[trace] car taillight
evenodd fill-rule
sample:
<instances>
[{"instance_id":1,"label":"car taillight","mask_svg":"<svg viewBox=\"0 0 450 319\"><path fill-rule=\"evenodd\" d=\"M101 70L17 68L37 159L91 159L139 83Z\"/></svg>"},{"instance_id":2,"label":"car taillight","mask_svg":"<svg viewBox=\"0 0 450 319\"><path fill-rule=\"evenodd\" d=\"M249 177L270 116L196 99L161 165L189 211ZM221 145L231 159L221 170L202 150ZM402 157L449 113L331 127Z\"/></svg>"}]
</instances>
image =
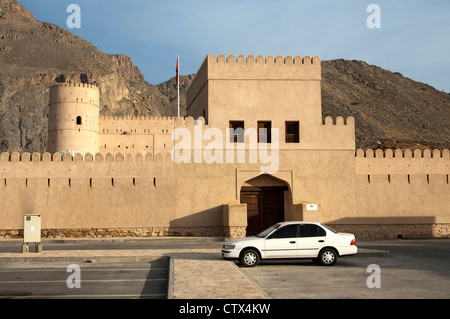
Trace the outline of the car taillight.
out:
<instances>
[{"instance_id":1,"label":"car taillight","mask_svg":"<svg viewBox=\"0 0 450 319\"><path fill-rule=\"evenodd\" d=\"M353 240L352 240L350 245L355 245L356 243L354 238Z\"/></svg>"}]
</instances>

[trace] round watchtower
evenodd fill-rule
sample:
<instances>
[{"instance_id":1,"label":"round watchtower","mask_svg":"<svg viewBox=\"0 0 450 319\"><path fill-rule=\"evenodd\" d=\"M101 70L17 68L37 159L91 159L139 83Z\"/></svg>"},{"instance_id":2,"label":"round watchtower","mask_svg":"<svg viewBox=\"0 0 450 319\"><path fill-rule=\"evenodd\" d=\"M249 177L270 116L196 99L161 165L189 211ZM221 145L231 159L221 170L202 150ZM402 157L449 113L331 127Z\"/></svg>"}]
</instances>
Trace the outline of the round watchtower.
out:
<instances>
[{"instance_id":1,"label":"round watchtower","mask_svg":"<svg viewBox=\"0 0 450 319\"><path fill-rule=\"evenodd\" d=\"M80 83L64 83L54 85L50 88L49 105L47 152L52 154L58 152L68 152L84 154L88 152L94 154L99 151L98 138L99 102L99 88L93 85Z\"/></svg>"}]
</instances>

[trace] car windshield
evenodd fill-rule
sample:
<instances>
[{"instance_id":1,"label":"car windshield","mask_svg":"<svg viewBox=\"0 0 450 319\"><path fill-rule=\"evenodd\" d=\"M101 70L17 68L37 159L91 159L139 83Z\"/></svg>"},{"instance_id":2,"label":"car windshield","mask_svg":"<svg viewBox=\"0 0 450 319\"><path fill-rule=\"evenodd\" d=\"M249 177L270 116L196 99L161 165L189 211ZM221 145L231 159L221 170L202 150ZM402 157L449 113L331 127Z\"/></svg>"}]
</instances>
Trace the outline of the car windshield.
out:
<instances>
[{"instance_id":1,"label":"car windshield","mask_svg":"<svg viewBox=\"0 0 450 319\"><path fill-rule=\"evenodd\" d=\"M338 233L338 232L323 224L320 225L327 229L336 234Z\"/></svg>"},{"instance_id":2,"label":"car windshield","mask_svg":"<svg viewBox=\"0 0 450 319\"><path fill-rule=\"evenodd\" d=\"M264 238L268 235L274 230L279 228L281 226L278 224L276 224L267 229L256 235L256 237Z\"/></svg>"}]
</instances>

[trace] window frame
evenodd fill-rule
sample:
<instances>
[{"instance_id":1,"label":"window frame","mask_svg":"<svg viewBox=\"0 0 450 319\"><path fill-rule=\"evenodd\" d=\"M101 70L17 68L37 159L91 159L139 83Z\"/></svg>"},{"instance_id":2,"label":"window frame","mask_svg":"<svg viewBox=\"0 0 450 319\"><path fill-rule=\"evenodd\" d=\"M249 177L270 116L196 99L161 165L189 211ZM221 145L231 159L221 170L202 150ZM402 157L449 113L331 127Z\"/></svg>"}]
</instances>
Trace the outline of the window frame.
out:
<instances>
[{"instance_id":1,"label":"window frame","mask_svg":"<svg viewBox=\"0 0 450 319\"><path fill-rule=\"evenodd\" d=\"M282 227L280 227L270 234L267 238L270 239L279 239L294 238L298 238L299 236L299 226L301 225L296 224L292 224L290 225L286 225ZM275 237L277 233L278 233L284 230L289 227L296 227L296 236L292 237Z\"/></svg>"},{"instance_id":2,"label":"window frame","mask_svg":"<svg viewBox=\"0 0 450 319\"><path fill-rule=\"evenodd\" d=\"M260 143L271 143L271 137L272 121L257 121L257 142ZM266 141L261 141L260 136L264 136L265 135L266 137ZM264 128L266 130L265 134L261 134L260 130L261 128L264 132ZM262 124L262 127L259 126ZM265 126L268 124L268 127Z\"/></svg>"},{"instance_id":3,"label":"window frame","mask_svg":"<svg viewBox=\"0 0 450 319\"><path fill-rule=\"evenodd\" d=\"M314 224L300 224L299 227L298 232L299 238L307 238L322 237L326 236L326 230L322 227L318 225ZM312 236L309 233L308 236L303 236L302 233L302 228L304 228L305 227L315 227L317 232L316 234Z\"/></svg>"},{"instance_id":4,"label":"window frame","mask_svg":"<svg viewBox=\"0 0 450 319\"><path fill-rule=\"evenodd\" d=\"M245 127L245 121L241 120L230 120L229 123L229 127L230 131L229 140L232 143L244 143L245 141L245 131L244 133ZM238 132L239 133L235 133L236 129L237 131L238 129L242 129L242 135ZM235 123L236 127L234 125Z\"/></svg>"},{"instance_id":5,"label":"window frame","mask_svg":"<svg viewBox=\"0 0 450 319\"><path fill-rule=\"evenodd\" d=\"M300 141L300 126L299 121L285 121L285 143L299 143ZM294 133L288 133L288 125L294 125L293 127L294 129Z\"/></svg>"}]
</instances>

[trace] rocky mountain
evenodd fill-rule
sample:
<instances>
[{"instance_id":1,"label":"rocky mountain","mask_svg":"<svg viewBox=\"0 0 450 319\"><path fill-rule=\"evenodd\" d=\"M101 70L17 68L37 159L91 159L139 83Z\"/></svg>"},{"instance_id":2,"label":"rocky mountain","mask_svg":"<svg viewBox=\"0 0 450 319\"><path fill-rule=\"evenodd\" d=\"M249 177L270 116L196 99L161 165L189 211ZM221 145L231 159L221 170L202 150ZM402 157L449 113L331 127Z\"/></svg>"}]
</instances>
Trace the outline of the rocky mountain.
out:
<instances>
[{"instance_id":1,"label":"rocky mountain","mask_svg":"<svg viewBox=\"0 0 450 319\"><path fill-rule=\"evenodd\" d=\"M138 68L134 66L130 58L124 55L111 55L103 53L90 43L55 25L35 20L34 16L15 0L0 0L0 151L15 151L44 152L46 147L49 87L56 82L74 81L97 84L100 90L101 113L107 115L176 115L176 109L168 110L169 99L156 87L146 82Z\"/></svg>"},{"instance_id":2,"label":"rocky mountain","mask_svg":"<svg viewBox=\"0 0 450 319\"><path fill-rule=\"evenodd\" d=\"M450 94L435 89L429 85L411 80L396 72L392 72L366 63L362 61L332 60L322 62L322 108L324 116L351 116L355 117L356 135L356 146L362 148L450 148Z\"/></svg>"},{"instance_id":3,"label":"rocky mountain","mask_svg":"<svg viewBox=\"0 0 450 319\"><path fill-rule=\"evenodd\" d=\"M155 86L147 83L139 70L127 56L105 54L88 42L55 25L35 20L34 16L15 0L0 0L0 151L44 152L46 148L49 88L54 82L76 81L98 84L100 91L101 115L177 115L177 92L174 78ZM410 80L398 73L394 73L361 61L333 60L323 62L322 98L323 116L354 116L356 121L356 131L357 147L371 147L450 148L450 136L448 128L450 123L450 95L436 90L428 85ZM180 77L181 115L185 114L185 93L193 78L193 74Z\"/></svg>"}]
</instances>

